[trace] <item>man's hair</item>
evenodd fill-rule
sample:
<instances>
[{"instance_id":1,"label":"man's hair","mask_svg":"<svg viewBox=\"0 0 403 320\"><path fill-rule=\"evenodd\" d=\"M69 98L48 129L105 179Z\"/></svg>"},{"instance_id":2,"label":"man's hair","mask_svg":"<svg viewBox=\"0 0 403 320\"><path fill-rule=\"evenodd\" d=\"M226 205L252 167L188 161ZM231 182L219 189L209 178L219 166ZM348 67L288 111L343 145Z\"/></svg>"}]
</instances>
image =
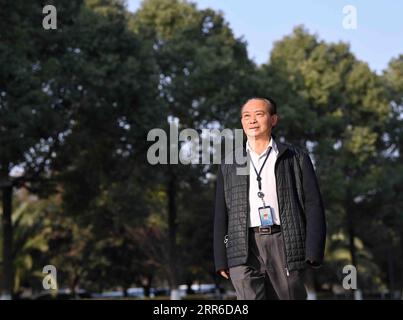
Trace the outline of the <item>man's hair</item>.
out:
<instances>
[{"instance_id":1,"label":"man's hair","mask_svg":"<svg viewBox=\"0 0 403 320\"><path fill-rule=\"evenodd\" d=\"M267 97L254 97L247 99L241 106L241 113L243 108L249 101L254 100L258 100L262 101L266 104L270 115L278 114L277 113L277 105L275 101L271 98Z\"/></svg>"}]
</instances>

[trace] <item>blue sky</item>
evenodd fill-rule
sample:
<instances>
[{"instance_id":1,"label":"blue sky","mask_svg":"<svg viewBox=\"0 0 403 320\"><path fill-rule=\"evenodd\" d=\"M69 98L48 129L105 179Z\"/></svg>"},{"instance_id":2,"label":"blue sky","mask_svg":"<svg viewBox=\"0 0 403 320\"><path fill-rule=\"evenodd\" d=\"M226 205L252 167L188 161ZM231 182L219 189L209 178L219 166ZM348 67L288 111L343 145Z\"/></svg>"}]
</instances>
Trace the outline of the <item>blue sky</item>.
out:
<instances>
[{"instance_id":1,"label":"blue sky","mask_svg":"<svg viewBox=\"0 0 403 320\"><path fill-rule=\"evenodd\" d=\"M223 12L226 19L237 37L242 37L247 41L249 56L258 64L267 62L269 54L274 42L291 33L294 26L302 24L312 33L318 34L319 38L329 42L335 42L342 41L350 43L351 49L358 58L368 63L371 68L379 73L386 68L391 58L403 53L403 1L393 0L376 1L360 0L287 0L276 1L264 0L194 0L198 8L203 9L209 7ZM343 20L345 16L342 8L347 5L353 5L357 11L357 30L343 29ZM127 0L129 10L134 11L140 6L141 0Z\"/></svg>"}]
</instances>

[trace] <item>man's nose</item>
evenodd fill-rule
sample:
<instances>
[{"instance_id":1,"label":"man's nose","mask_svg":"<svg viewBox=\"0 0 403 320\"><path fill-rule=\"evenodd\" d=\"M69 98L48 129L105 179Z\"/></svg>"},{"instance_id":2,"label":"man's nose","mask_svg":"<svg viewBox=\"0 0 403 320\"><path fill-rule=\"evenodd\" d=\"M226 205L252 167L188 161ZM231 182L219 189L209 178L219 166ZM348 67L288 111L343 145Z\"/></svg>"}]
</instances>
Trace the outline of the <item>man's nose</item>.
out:
<instances>
[{"instance_id":1,"label":"man's nose","mask_svg":"<svg viewBox=\"0 0 403 320\"><path fill-rule=\"evenodd\" d=\"M252 124L256 123L256 117L252 116L251 117L249 121L250 124Z\"/></svg>"}]
</instances>

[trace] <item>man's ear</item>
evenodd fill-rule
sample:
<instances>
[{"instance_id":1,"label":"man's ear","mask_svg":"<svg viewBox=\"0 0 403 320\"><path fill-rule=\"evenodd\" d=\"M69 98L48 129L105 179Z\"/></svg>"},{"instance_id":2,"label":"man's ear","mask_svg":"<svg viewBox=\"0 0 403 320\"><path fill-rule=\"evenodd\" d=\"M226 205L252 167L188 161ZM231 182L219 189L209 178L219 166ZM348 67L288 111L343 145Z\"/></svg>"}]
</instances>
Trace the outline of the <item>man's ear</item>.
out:
<instances>
[{"instance_id":1,"label":"man's ear","mask_svg":"<svg viewBox=\"0 0 403 320\"><path fill-rule=\"evenodd\" d=\"M273 127L277 126L278 120L279 119L277 114L275 114L271 116L271 121L272 127Z\"/></svg>"}]
</instances>

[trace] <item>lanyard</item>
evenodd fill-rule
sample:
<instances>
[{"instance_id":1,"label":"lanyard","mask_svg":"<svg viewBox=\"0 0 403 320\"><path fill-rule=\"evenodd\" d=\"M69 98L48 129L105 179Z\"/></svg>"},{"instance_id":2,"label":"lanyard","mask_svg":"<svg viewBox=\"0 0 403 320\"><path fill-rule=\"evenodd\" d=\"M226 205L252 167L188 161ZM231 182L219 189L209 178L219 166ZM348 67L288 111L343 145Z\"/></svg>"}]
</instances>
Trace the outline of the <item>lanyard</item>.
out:
<instances>
[{"instance_id":1,"label":"lanyard","mask_svg":"<svg viewBox=\"0 0 403 320\"><path fill-rule=\"evenodd\" d=\"M267 160L271 152L272 148L271 145L262 165L259 171L259 173L257 170L255 166L251 157L250 156L250 160L254 169L255 170L258 184L259 191L257 194L259 198L261 198L264 207L266 206L263 197L264 199L264 194L261 190L262 188L261 179L262 181L261 175L262 171Z\"/></svg>"}]
</instances>

